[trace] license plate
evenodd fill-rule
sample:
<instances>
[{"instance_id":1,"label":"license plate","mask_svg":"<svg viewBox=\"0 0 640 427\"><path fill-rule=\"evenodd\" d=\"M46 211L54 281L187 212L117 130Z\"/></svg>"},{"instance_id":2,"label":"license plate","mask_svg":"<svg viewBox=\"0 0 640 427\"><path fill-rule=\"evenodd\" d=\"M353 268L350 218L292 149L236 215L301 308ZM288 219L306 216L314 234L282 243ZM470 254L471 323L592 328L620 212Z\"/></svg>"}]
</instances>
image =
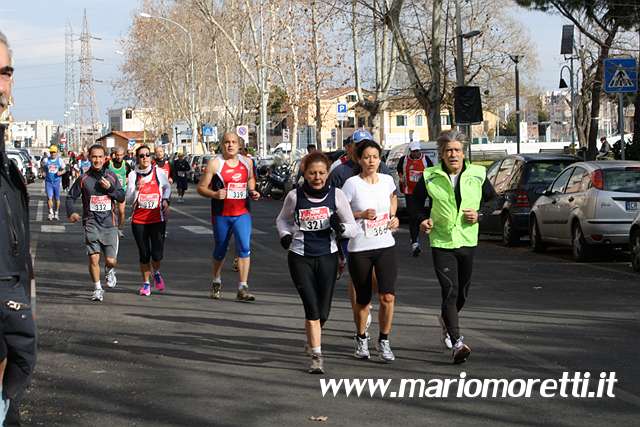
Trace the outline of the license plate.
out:
<instances>
[{"instance_id":1,"label":"license plate","mask_svg":"<svg viewBox=\"0 0 640 427\"><path fill-rule=\"evenodd\" d=\"M639 202L635 201L627 201L626 204L626 210L629 211L637 211L639 208Z\"/></svg>"}]
</instances>

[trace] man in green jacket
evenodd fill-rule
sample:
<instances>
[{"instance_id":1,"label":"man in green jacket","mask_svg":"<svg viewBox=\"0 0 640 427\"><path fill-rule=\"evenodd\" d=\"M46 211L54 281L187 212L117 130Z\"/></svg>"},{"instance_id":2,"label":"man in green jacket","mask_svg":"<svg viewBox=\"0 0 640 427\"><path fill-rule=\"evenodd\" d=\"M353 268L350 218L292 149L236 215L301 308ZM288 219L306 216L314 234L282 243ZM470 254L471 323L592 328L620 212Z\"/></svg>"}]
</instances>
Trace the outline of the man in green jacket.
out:
<instances>
[{"instance_id":1,"label":"man in green jacket","mask_svg":"<svg viewBox=\"0 0 640 427\"><path fill-rule=\"evenodd\" d=\"M425 169L412 195L414 209L410 213L419 224L422 231L429 234L435 271L441 287L442 301L440 323L443 329L442 340L446 347L453 350L453 363L464 363L472 351L463 341L464 337L460 333L458 314L463 307L467 298L471 280L474 252L478 243L479 221L481 215L478 211L483 201L491 199L496 196L492 186L486 179L486 171L484 167L471 164L464 159L465 147L463 134L456 131L447 131L442 133L438 139L438 150L441 161L438 165ZM429 208L423 208L429 198Z\"/></svg>"}]
</instances>

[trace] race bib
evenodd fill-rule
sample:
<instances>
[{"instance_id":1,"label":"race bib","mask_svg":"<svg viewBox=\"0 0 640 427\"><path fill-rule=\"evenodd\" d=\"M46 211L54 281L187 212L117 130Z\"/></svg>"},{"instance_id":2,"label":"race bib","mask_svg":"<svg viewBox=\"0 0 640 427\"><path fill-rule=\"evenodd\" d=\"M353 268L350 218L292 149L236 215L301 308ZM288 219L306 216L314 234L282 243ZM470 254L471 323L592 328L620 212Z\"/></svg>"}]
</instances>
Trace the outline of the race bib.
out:
<instances>
[{"instance_id":1,"label":"race bib","mask_svg":"<svg viewBox=\"0 0 640 427\"><path fill-rule=\"evenodd\" d=\"M424 172L418 171L414 171L412 170L411 169L409 178L410 182L418 182L423 173Z\"/></svg>"},{"instance_id":2,"label":"race bib","mask_svg":"<svg viewBox=\"0 0 640 427\"><path fill-rule=\"evenodd\" d=\"M389 231L388 226L390 220L389 213L384 213L383 215L378 215L376 219L372 220L364 220L365 237L369 238L373 238L378 237L385 235Z\"/></svg>"},{"instance_id":3,"label":"race bib","mask_svg":"<svg viewBox=\"0 0 640 427\"><path fill-rule=\"evenodd\" d=\"M186 176L186 172L184 171L178 171L177 174L178 177L184 177Z\"/></svg>"},{"instance_id":4,"label":"race bib","mask_svg":"<svg viewBox=\"0 0 640 427\"><path fill-rule=\"evenodd\" d=\"M247 199L247 183L229 183L227 189L227 194L226 199Z\"/></svg>"},{"instance_id":5,"label":"race bib","mask_svg":"<svg viewBox=\"0 0 640 427\"><path fill-rule=\"evenodd\" d=\"M90 200L90 211L95 212L106 212L111 210L111 200L109 196L105 195L91 195Z\"/></svg>"},{"instance_id":6,"label":"race bib","mask_svg":"<svg viewBox=\"0 0 640 427\"><path fill-rule=\"evenodd\" d=\"M325 230L330 227L330 212L329 207L322 207L307 209L299 209L298 214L300 225L300 230L305 231L316 231Z\"/></svg>"},{"instance_id":7,"label":"race bib","mask_svg":"<svg viewBox=\"0 0 640 427\"><path fill-rule=\"evenodd\" d=\"M55 164L50 164L48 167L48 172L52 174L56 174L58 171L58 166Z\"/></svg>"},{"instance_id":8,"label":"race bib","mask_svg":"<svg viewBox=\"0 0 640 427\"><path fill-rule=\"evenodd\" d=\"M142 209L157 209L159 205L159 194L139 194L138 199L138 207Z\"/></svg>"}]
</instances>

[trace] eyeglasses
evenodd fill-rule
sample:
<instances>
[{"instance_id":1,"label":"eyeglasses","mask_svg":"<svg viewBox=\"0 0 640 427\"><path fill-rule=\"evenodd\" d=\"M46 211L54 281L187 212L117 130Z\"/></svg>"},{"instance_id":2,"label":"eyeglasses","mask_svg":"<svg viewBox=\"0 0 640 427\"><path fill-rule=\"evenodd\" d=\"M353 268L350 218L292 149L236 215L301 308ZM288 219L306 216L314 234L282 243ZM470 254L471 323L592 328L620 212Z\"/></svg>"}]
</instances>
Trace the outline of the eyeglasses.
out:
<instances>
[{"instance_id":1,"label":"eyeglasses","mask_svg":"<svg viewBox=\"0 0 640 427\"><path fill-rule=\"evenodd\" d=\"M144 154L140 154L139 153L138 158L143 159L143 158L147 158L151 157L151 154L150 153L146 153Z\"/></svg>"}]
</instances>

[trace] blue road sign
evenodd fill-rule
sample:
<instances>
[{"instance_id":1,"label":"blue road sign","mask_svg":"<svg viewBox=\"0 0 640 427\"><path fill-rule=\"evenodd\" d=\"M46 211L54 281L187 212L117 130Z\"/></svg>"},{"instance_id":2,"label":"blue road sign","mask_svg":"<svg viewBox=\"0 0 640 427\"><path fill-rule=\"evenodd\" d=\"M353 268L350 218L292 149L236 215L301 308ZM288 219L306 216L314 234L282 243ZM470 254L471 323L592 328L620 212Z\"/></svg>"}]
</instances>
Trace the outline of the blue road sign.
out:
<instances>
[{"instance_id":1,"label":"blue road sign","mask_svg":"<svg viewBox=\"0 0 640 427\"><path fill-rule=\"evenodd\" d=\"M213 128L211 125L207 124L206 124L202 126L202 132L203 136L212 136L213 134Z\"/></svg>"},{"instance_id":2,"label":"blue road sign","mask_svg":"<svg viewBox=\"0 0 640 427\"><path fill-rule=\"evenodd\" d=\"M636 93L638 88L637 83L637 64L635 58L608 58L604 60L604 91L607 93Z\"/></svg>"},{"instance_id":3,"label":"blue road sign","mask_svg":"<svg viewBox=\"0 0 640 427\"><path fill-rule=\"evenodd\" d=\"M129 139L128 142L128 149L133 149L136 143L136 140L134 139Z\"/></svg>"},{"instance_id":4,"label":"blue road sign","mask_svg":"<svg viewBox=\"0 0 640 427\"><path fill-rule=\"evenodd\" d=\"M347 113L347 104L345 103L338 103L337 106L337 112L340 113Z\"/></svg>"}]
</instances>

